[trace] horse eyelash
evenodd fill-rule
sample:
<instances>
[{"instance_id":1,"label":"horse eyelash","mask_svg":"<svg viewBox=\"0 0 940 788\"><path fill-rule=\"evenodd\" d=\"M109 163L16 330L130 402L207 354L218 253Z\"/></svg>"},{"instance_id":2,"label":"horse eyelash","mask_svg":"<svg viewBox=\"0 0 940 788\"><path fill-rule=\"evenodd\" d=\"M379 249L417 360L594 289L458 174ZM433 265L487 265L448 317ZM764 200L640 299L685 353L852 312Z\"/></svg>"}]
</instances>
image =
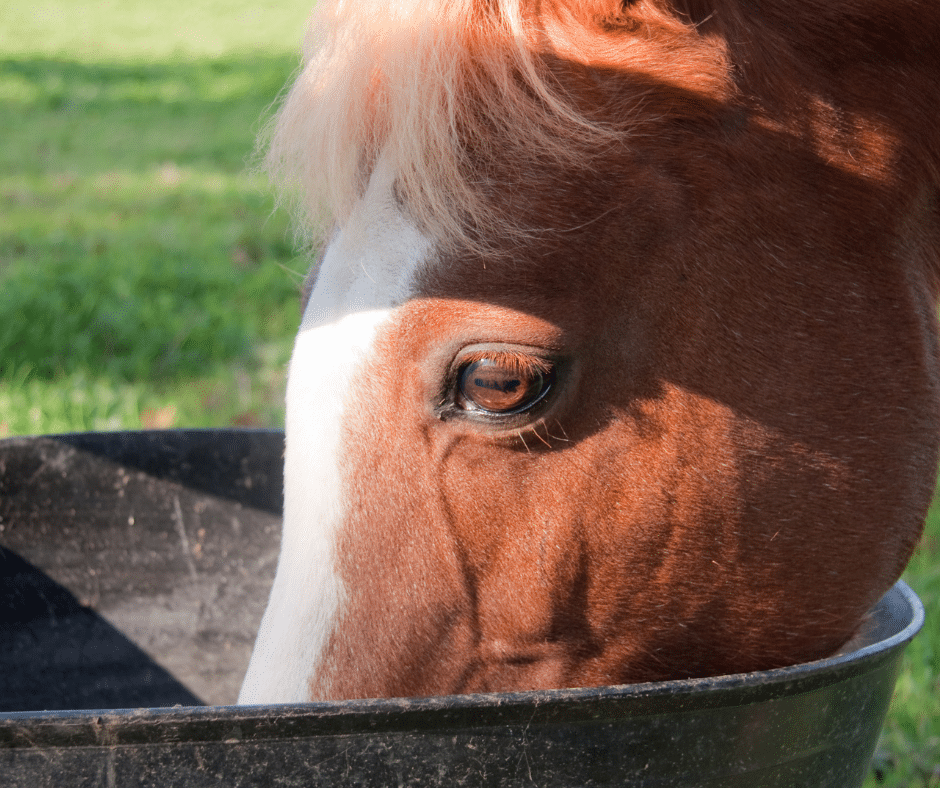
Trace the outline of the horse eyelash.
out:
<instances>
[{"instance_id":1,"label":"horse eyelash","mask_svg":"<svg viewBox=\"0 0 940 788\"><path fill-rule=\"evenodd\" d=\"M487 360L496 362L508 368L511 373L523 375L548 375L552 370L554 365L549 360L519 351L497 351L477 350L460 357L460 368L476 362Z\"/></svg>"}]
</instances>

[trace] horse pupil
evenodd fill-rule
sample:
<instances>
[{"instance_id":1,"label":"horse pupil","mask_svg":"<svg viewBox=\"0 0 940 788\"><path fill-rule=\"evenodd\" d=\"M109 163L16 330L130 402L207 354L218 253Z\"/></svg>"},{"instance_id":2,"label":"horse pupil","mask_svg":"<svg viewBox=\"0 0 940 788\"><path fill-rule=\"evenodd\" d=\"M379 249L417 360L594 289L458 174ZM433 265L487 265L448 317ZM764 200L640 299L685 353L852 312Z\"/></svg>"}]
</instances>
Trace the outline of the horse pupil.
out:
<instances>
[{"instance_id":1,"label":"horse pupil","mask_svg":"<svg viewBox=\"0 0 940 788\"><path fill-rule=\"evenodd\" d=\"M522 409L536 400L542 392L542 374L538 372L528 374L508 369L497 360L491 359L482 359L467 366L461 376L458 386L458 400L462 400L476 409L496 413L505 413Z\"/></svg>"},{"instance_id":2,"label":"horse pupil","mask_svg":"<svg viewBox=\"0 0 940 788\"><path fill-rule=\"evenodd\" d=\"M474 378L474 385L484 388L488 388L506 392L514 392L516 388L520 385L521 381L517 380L511 380L503 382L502 384L497 381L490 381L480 378Z\"/></svg>"}]
</instances>

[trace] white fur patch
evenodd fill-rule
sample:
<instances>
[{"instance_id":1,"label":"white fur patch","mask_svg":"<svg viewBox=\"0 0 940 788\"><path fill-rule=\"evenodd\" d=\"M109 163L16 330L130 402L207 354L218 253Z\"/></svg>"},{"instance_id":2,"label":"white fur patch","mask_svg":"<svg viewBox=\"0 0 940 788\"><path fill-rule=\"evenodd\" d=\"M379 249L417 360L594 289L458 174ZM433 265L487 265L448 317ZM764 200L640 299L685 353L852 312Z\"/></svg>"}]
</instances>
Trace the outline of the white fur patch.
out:
<instances>
[{"instance_id":1,"label":"white fur patch","mask_svg":"<svg viewBox=\"0 0 940 788\"><path fill-rule=\"evenodd\" d=\"M430 254L430 243L402 216L393 194L394 176L380 162L367 193L329 245L303 319L291 359L287 392L284 523L281 550L275 580L238 702L244 704L305 702L311 699L310 681L344 603L344 590L336 570L336 538L346 512L343 485L344 456L356 448L341 445L344 420L353 417L347 411L348 394L371 350L378 328L411 293L415 273Z\"/></svg>"}]
</instances>

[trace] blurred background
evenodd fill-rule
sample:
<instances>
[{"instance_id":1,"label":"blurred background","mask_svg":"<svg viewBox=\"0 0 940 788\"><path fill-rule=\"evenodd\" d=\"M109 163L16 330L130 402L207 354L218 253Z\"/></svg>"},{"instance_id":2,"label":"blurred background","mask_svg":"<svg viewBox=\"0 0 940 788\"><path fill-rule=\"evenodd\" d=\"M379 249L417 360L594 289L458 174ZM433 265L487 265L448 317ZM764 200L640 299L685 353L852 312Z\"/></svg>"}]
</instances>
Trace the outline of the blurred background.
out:
<instances>
[{"instance_id":1,"label":"blurred background","mask_svg":"<svg viewBox=\"0 0 940 788\"><path fill-rule=\"evenodd\" d=\"M265 177L250 172L255 139L280 91L296 68L310 0L255 5L244 1L114 0L6 0L0 32L0 372L0 436L66 431L187 426L281 426L284 371L299 318L297 290L306 265L294 252L286 216L276 211Z\"/></svg>"},{"instance_id":2,"label":"blurred background","mask_svg":"<svg viewBox=\"0 0 940 788\"><path fill-rule=\"evenodd\" d=\"M299 65L299 47L312 0L257 4L236 0L5 0L0 37L0 437L69 431L222 426L282 426L285 369L299 318L298 290L307 264L294 248L286 215L276 210L265 177L252 173L254 142L281 91ZM890 716L866 787L940 788L940 507L934 506L923 541L905 577L928 607L927 626L908 651Z\"/></svg>"}]
</instances>

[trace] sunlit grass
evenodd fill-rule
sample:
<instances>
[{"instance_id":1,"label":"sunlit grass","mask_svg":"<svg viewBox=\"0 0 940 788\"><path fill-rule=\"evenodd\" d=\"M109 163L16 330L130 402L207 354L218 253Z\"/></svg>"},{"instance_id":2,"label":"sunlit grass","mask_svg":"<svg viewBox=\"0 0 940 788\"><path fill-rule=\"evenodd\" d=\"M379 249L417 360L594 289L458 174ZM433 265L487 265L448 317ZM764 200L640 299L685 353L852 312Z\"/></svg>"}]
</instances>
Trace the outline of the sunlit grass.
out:
<instances>
[{"instance_id":1,"label":"sunlit grass","mask_svg":"<svg viewBox=\"0 0 940 788\"><path fill-rule=\"evenodd\" d=\"M172 381L140 381L104 374L79 371L61 375L50 381L32 376L28 368L23 368L0 381L0 438L13 435L130 429L155 429L182 426L192 427L239 426L278 426L282 423L285 363L290 350L289 341L262 345L251 359L215 368L203 375L197 374Z\"/></svg>"},{"instance_id":2,"label":"sunlit grass","mask_svg":"<svg viewBox=\"0 0 940 788\"><path fill-rule=\"evenodd\" d=\"M163 61L185 57L218 57L229 54L257 51L295 53L300 49L306 16L313 5L312 0L285 0L275 3L211 0L96 0L92 4L70 0L7 0L4 5L3 23L0 27L0 51L12 55L66 55L72 59L91 62L142 60Z\"/></svg>"},{"instance_id":3,"label":"sunlit grass","mask_svg":"<svg viewBox=\"0 0 940 788\"><path fill-rule=\"evenodd\" d=\"M0 147L0 435L163 426L278 425L282 422L284 370L298 319L297 282L307 264L293 250L286 218L277 212L265 178L251 171L254 141L279 92L298 64L297 50L309 4L292 2L267 10L250 3L148 3L124 0L120 3L12 3L0 29L0 114L4 119L4 145Z\"/></svg>"}]
</instances>

